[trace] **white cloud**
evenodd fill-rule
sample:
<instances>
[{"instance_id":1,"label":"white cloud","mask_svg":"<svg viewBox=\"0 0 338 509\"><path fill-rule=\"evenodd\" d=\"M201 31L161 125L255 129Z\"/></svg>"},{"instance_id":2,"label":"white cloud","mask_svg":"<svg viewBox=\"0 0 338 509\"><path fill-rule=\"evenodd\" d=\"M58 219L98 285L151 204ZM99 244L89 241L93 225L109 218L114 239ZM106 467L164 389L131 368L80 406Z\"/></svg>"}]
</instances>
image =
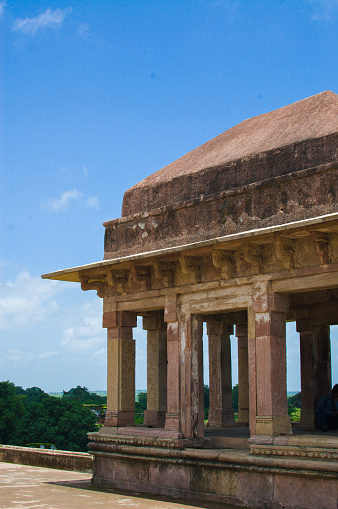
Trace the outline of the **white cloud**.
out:
<instances>
[{"instance_id":1,"label":"white cloud","mask_svg":"<svg viewBox=\"0 0 338 509\"><path fill-rule=\"evenodd\" d=\"M78 32L79 36L84 39L87 40L89 39L90 28L89 24L85 23L83 23L79 25Z\"/></svg>"},{"instance_id":2,"label":"white cloud","mask_svg":"<svg viewBox=\"0 0 338 509\"><path fill-rule=\"evenodd\" d=\"M25 387L38 386L50 391L56 391L80 385L89 386L93 389L105 387L106 371L106 330L102 328L102 299L97 298L95 292L82 292L79 285L67 282L43 280L39 277L35 277L26 272L21 272L10 281L0 280L0 379L8 380Z\"/></svg>"},{"instance_id":3,"label":"white cloud","mask_svg":"<svg viewBox=\"0 0 338 509\"><path fill-rule=\"evenodd\" d=\"M10 361L16 363L25 364L35 359L35 354L29 351L17 349L9 349L6 355L5 356L5 360Z\"/></svg>"},{"instance_id":4,"label":"white cloud","mask_svg":"<svg viewBox=\"0 0 338 509\"><path fill-rule=\"evenodd\" d=\"M37 277L33 277L27 272L20 272L14 281L9 281L4 283L0 282L0 329L14 329L31 328L45 320L59 309L59 306L55 299L56 294L63 291L65 283L53 281L44 281Z\"/></svg>"},{"instance_id":5,"label":"white cloud","mask_svg":"<svg viewBox=\"0 0 338 509\"><path fill-rule=\"evenodd\" d=\"M100 207L99 200L97 196L91 196L87 199L86 203L89 208L100 209Z\"/></svg>"},{"instance_id":6,"label":"white cloud","mask_svg":"<svg viewBox=\"0 0 338 509\"><path fill-rule=\"evenodd\" d=\"M38 359L46 359L59 354L58 353L56 350L52 350L50 351L46 351L39 354L37 356Z\"/></svg>"},{"instance_id":7,"label":"white cloud","mask_svg":"<svg viewBox=\"0 0 338 509\"><path fill-rule=\"evenodd\" d=\"M72 10L72 8L67 8L63 9L57 9L53 11L49 9L34 18L16 19L13 25L12 29L16 31L30 35L35 35L39 29L52 28L57 28L61 26L65 18Z\"/></svg>"},{"instance_id":8,"label":"white cloud","mask_svg":"<svg viewBox=\"0 0 338 509\"><path fill-rule=\"evenodd\" d=\"M102 317L101 312L99 309L100 302L95 300L87 303L81 307L81 311L80 313L81 319L74 320L75 325L64 329L62 333L62 339L60 344L61 348L73 354L90 354L95 358L100 358L105 351L106 339L106 335L101 323Z\"/></svg>"},{"instance_id":9,"label":"white cloud","mask_svg":"<svg viewBox=\"0 0 338 509\"><path fill-rule=\"evenodd\" d=\"M316 21L329 21L333 20L338 13L338 0L309 0L314 7L313 16L312 14L312 19Z\"/></svg>"},{"instance_id":10,"label":"white cloud","mask_svg":"<svg viewBox=\"0 0 338 509\"><path fill-rule=\"evenodd\" d=\"M86 197L80 192L76 189L72 190L68 190L60 194L59 198L49 198L46 202L42 203L42 207L52 211L60 211L65 210L69 207L72 202L75 202L89 208L100 209L99 198L96 196L92 196Z\"/></svg>"},{"instance_id":11,"label":"white cloud","mask_svg":"<svg viewBox=\"0 0 338 509\"><path fill-rule=\"evenodd\" d=\"M4 1L1 1L0 4L0 18L4 13L4 12L6 4Z\"/></svg>"},{"instance_id":12,"label":"white cloud","mask_svg":"<svg viewBox=\"0 0 338 509\"><path fill-rule=\"evenodd\" d=\"M73 199L75 201L80 202L80 201L82 197L82 193L81 193L75 189L72 190L66 191L61 194L59 198L50 198L45 204L46 208L50 210L58 211L59 210L63 210L67 209Z\"/></svg>"}]
</instances>

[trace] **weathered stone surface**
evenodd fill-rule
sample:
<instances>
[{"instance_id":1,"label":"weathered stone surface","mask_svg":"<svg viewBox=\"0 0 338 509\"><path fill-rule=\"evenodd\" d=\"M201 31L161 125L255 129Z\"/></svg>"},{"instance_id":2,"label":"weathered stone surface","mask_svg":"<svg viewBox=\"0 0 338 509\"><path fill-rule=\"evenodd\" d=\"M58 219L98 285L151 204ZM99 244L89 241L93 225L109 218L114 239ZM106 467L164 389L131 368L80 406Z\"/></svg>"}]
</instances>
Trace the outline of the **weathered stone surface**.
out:
<instances>
[{"instance_id":1,"label":"weathered stone surface","mask_svg":"<svg viewBox=\"0 0 338 509\"><path fill-rule=\"evenodd\" d=\"M146 208L142 214L125 217L104 223L105 229L105 259L145 252L214 238L260 228L278 225L331 213L338 211L338 154L334 163L299 172L294 172L294 167L289 167L286 175L265 180L242 187L223 191L220 186L214 195L197 197L191 200L152 210ZM338 134L335 144L338 148ZM142 219L142 228L138 225Z\"/></svg>"},{"instance_id":2,"label":"weathered stone surface","mask_svg":"<svg viewBox=\"0 0 338 509\"><path fill-rule=\"evenodd\" d=\"M280 507L290 508L294 507L308 509L333 509L337 503L338 487L338 474L337 465L323 461L285 457L253 456L245 452L226 450L221 451L162 449L150 447L121 446L114 452L98 443L97 447L100 452L95 461L93 483L94 485L174 496L192 498L196 496L201 499L254 508L276 509ZM324 496L327 489L328 495Z\"/></svg>"}]
</instances>

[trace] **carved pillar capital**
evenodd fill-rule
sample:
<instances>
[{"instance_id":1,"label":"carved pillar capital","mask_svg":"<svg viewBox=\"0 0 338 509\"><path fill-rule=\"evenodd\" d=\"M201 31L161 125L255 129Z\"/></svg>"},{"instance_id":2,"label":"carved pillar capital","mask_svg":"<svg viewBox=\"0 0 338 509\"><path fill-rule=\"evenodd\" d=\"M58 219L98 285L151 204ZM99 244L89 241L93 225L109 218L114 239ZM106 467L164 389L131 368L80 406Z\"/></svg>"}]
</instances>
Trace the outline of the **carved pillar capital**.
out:
<instances>
[{"instance_id":1,"label":"carved pillar capital","mask_svg":"<svg viewBox=\"0 0 338 509\"><path fill-rule=\"evenodd\" d=\"M103 313L103 328L122 327L137 327L137 315L135 312L125 311L108 311Z\"/></svg>"}]
</instances>

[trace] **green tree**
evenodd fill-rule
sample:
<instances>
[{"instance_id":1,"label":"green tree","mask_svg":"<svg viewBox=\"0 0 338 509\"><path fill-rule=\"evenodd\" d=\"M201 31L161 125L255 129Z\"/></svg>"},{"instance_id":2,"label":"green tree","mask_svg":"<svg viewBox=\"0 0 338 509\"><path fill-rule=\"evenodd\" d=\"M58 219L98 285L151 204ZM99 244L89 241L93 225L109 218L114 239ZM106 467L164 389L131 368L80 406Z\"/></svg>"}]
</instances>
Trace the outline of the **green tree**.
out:
<instances>
[{"instance_id":1,"label":"green tree","mask_svg":"<svg viewBox=\"0 0 338 509\"><path fill-rule=\"evenodd\" d=\"M140 392L139 394L138 392L137 398L135 402L135 412L138 413L143 412L146 410L147 406L147 392Z\"/></svg>"},{"instance_id":2,"label":"green tree","mask_svg":"<svg viewBox=\"0 0 338 509\"><path fill-rule=\"evenodd\" d=\"M209 409L210 405L209 398L209 387L208 385L204 385L204 420L207 420L208 418Z\"/></svg>"},{"instance_id":3,"label":"green tree","mask_svg":"<svg viewBox=\"0 0 338 509\"><path fill-rule=\"evenodd\" d=\"M292 422L299 422L301 413L301 392L300 392L296 394L287 398L288 404L288 413L291 417Z\"/></svg>"},{"instance_id":4,"label":"green tree","mask_svg":"<svg viewBox=\"0 0 338 509\"><path fill-rule=\"evenodd\" d=\"M88 439L87 432L95 430L96 417L94 413L79 402L65 399L54 398L47 395L41 398L40 402L33 402L27 405L26 412L21 420L19 428L15 438L15 445L26 445L30 443L52 443L59 449L75 451L86 451Z\"/></svg>"},{"instance_id":5,"label":"green tree","mask_svg":"<svg viewBox=\"0 0 338 509\"><path fill-rule=\"evenodd\" d=\"M290 405L293 407L301 408L301 392L300 392L296 394L288 397L288 405Z\"/></svg>"},{"instance_id":6,"label":"green tree","mask_svg":"<svg viewBox=\"0 0 338 509\"><path fill-rule=\"evenodd\" d=\"M25 409L23 402L24 396L17 394L16 388L14 384L8 381L0 382L0 443L4 444L8 444L11 439L18 431L20 425L20 421L24 415Z\"/></svg>"},{"instance_id":7,"label":"green tree","mask_svg":"<svg viewBox=\"0 0 338 509\"><path fill-rule=\"evenodd\" d=\"M71 388L68 392L64 391L62 397L67 399L74 400L86 404L99 405L106 404L107 398L94 393L89 392L88 388L86 387L77 386L76 388Z\"/></svg>"},{"instance_id":8,"label":"green tree","mask_svg":"<svg viewBox=\"0 0 338 509\"><path fill-rule=\"evenodd\" d=\"M48 396L48 394L46 393L41 389L37 387L31 387L33 388L28 388L24 391L25 397L25 403L26 405L34 402L40 402L41 400L44 396Z\"/></svg>"}]
</instances>

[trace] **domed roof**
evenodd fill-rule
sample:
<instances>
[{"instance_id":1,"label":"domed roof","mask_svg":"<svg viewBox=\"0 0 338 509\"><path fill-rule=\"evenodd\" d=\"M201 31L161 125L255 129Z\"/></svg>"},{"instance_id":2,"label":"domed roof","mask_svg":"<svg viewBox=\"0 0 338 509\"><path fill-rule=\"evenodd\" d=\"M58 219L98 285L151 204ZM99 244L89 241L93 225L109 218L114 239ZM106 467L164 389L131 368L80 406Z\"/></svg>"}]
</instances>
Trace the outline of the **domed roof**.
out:
<instances>
[{"instance_id":1,"label":"domed roof","mask_svg":"<svg viewBox=\"0 0 338 509\"><path fill-rule=\"evenodd\" d=\"M273 111L246 120L226 131L139 182L125 193L123 203L122 215L126 216L164 206L237 187L333 161L338 159L337 135L338 131L338 95L330 91L326 91Z\"/></svg>"}]
</instances>

